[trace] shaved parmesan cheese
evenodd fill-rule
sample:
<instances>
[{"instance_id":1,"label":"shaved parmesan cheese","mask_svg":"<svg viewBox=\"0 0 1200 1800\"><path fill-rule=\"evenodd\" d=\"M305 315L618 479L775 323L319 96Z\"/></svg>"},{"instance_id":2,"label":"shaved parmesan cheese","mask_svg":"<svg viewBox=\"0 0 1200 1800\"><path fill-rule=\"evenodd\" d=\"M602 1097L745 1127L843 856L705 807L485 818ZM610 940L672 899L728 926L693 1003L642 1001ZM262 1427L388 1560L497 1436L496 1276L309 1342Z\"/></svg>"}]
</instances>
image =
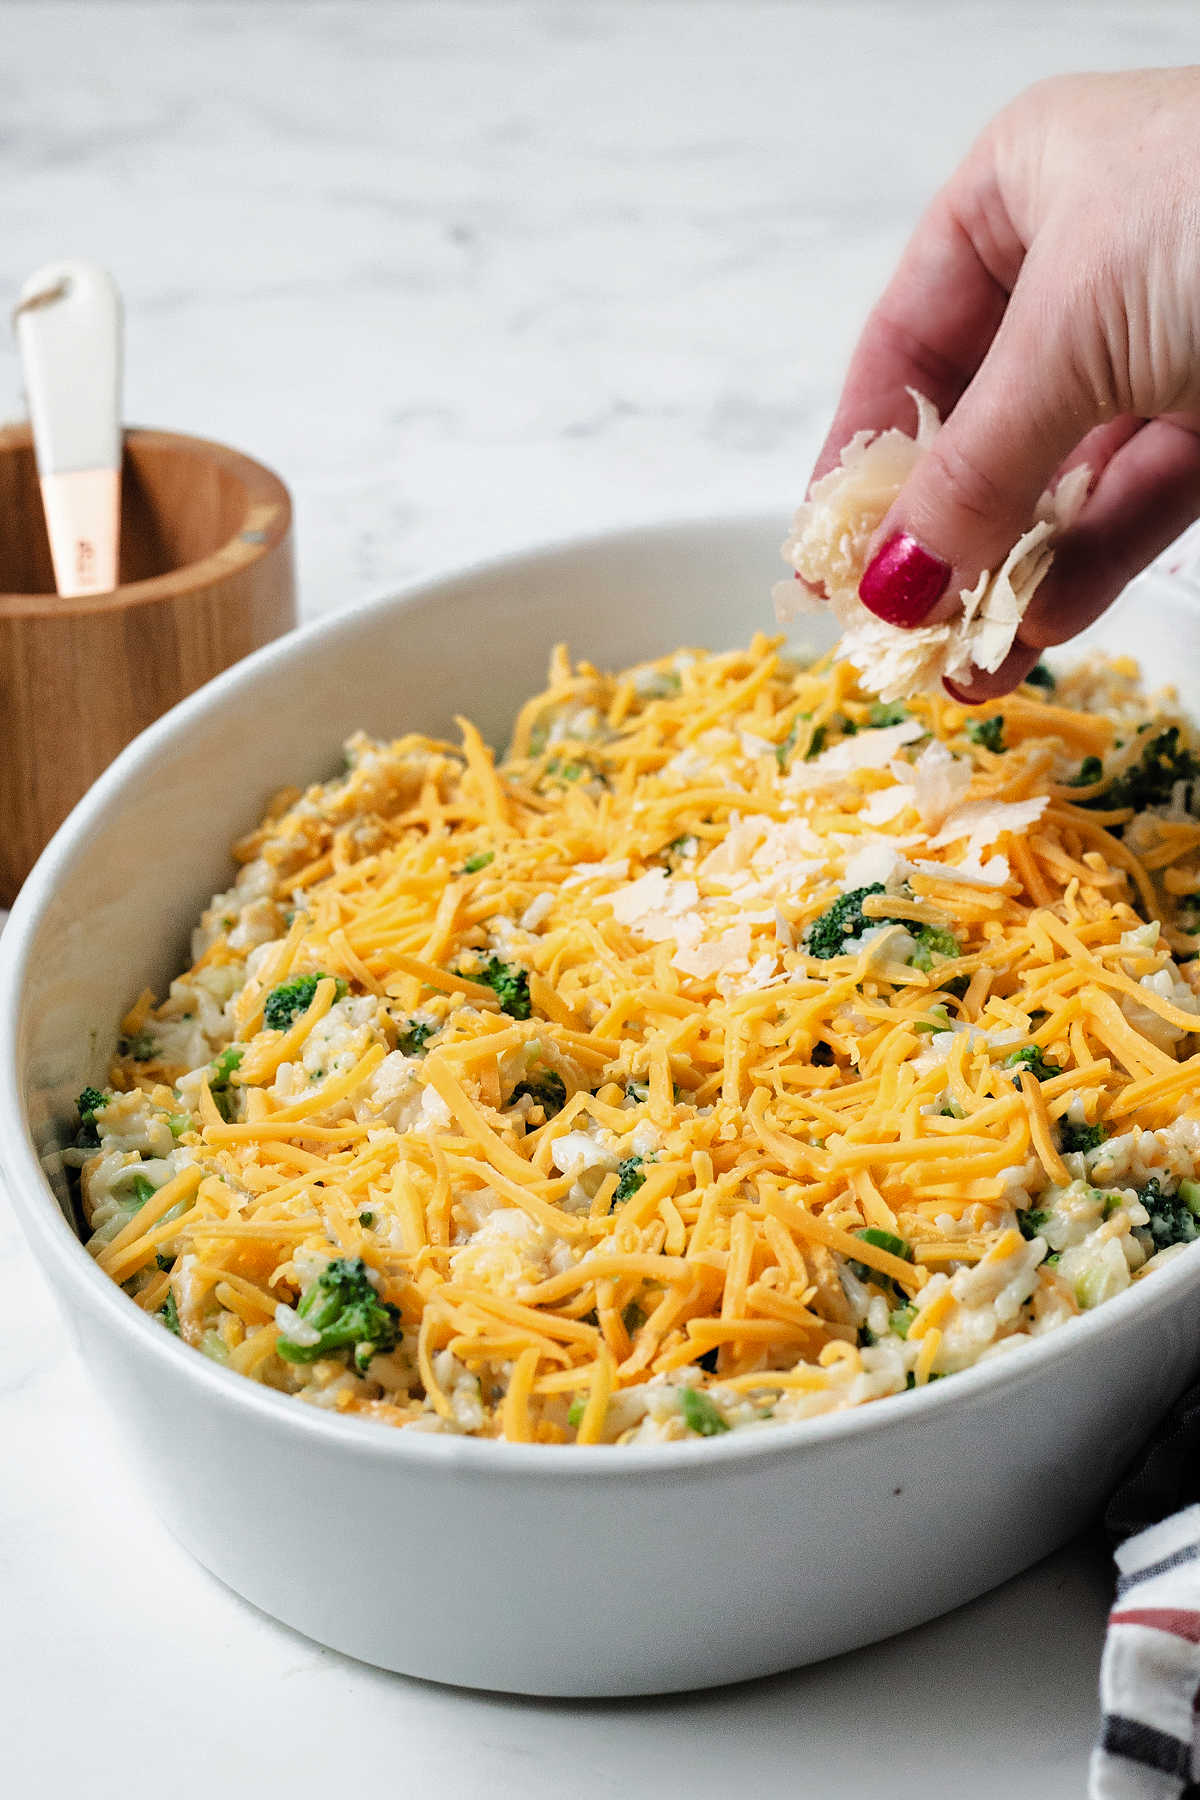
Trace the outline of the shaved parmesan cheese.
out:
<instances>
[{"instance_id":1,"label":"shaved parmesan cheese","mask_svg":"<svg viewBox=\"0 0 1200 1800\"><path fill-rule=\"evenodd\" d=\"M951 880L969 886L996 888L1003 886L1009 879L1011 871L1007 858L997 854L983 864L976 859L955 865L928 859L915 859L908 866L911 871L938 880Z\"/></svg>"},{"instance_id":2,"label":"shaved parmesan cheese","mask_svg":"<svg viewBox=\"0 0 1200 1800\"><path fill-rule=\"evenodd\" d=\"M1048 803L1048 797L1041 796L1032 800L1015 802L977 801L963 806L948 819L938 834L929 840L929 848L934 849L953 844L965 838L968 842L968 858L977 857L1003 833L1024 831L1040 818Z\"/></svg>"},{"instance_id":3,"label":"shaved parmesan cheese","mask_svg":"<svg viewBox=\"0 0 1200 1800\"><path fill-rule=\"evenodd\" d=\"M938 417L928 400L909 389L918 413L915 439L894 428L876 436L860 431L842 451L839 465L813 484L809 499L799 507L782 554L802 580L779 583L775 591L778 616L785 620L812 606L803 584L823 590L843 632L838 654L857 665L866 686L890 702L937 686L942 679L969 681L973 668L991 672L999 667L1013 645L1021 619L1051 564L1053 539L1075 519L1087 495L1092 473L1081 464L1040 500L1031 528L1019 539L995 574L985 571L973 589L961 591L962 615L945 623L911 629L890 625L872 615L857 597L872 538L902 486L936 436Z\"/></svg>"},{"instance_id":4,"label":"shaved parmesan cheese","mask_svg":"<svg viewBox=\"0 0 1200 1800\"><path fill-rule=\"evenodd\" d=\"M673 965L685 973L700 978L710 977L736 963L749 963L751 934L749 924L740 924L710 940L677 951L672 959Z\"/></svg>"},{"instance_id":5,"label":"shaved parmesan cheese","mask_svg":"<svg viewBox=\"0 0 1200 1800\"><path fill-rule=\"evenodd\" d=\"M935 740L926 746L913 765L894 765L894 771L910 786L912 801L926 829L935 829L959 805L969 788L973 772L972 764L968 759L955 756L942 742Z\"/></svg>"},{"instance_id":6,"label":"shaved parmesan cheese","mask_svg":"<svg viewBox=\"0 0 1200 1800\"><path fill-rule=\"evenodd\" d=\"M564 888L572 888L594 880L615 881L627 879L629 869L628 858L621 858L607 861L583 862L577 864L573 873L565 878L560 885Z\"/></svg>"},{"instance_id":7,"label":"shaved parmesan cheese","mask_svg":"<svg viewBox=\"0 0 1200 1800\"><path fill-rule=\"evenodd\" d=\"M843 739L812 761L792 765L787 780L787 786L801 789L833 783L858 770L886 767L903 746L925 736L927 728L914 718L908 718L896 725L859 733Z\"/></svg>"},{"instance_id":8,"label":"shaved parmesan cheese","mask_svg":"<svg viewBox=\"0 0 1200 1800\"><path fill-rule=\"evenodd\" d=\"M672 882L665 870L655 869L608 896L608 902L619 922L633 929L641 929L643 921L660 914L677 915L695 907L700 896L695 881L688 880Z\"/></svg>"},{"instance_id":9,"label":"shaved parmesan cheese","mask_svg":"<svg viewBox=\"0 0 1200 1800\"><path fill-rule=\"evenodd\" d=\"M903 859L898 857L893 840L882 839L866 845L847 860L844 870L844 885L849 890L881 883L887 884L902 874L905 866Z\"/></svg>"}]
</instances>

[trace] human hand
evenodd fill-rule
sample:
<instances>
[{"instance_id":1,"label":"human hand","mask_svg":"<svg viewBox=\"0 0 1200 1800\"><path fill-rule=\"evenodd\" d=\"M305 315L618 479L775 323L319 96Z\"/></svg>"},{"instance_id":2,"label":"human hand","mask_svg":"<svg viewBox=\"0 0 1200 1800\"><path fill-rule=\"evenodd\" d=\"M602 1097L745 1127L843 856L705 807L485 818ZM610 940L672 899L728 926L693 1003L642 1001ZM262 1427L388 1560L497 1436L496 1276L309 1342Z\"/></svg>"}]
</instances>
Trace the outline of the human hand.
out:
<instances>
[{"instance_id":1,"label":"human hand","mask_svg":"<svg viewBox=\"0 0 1200 1800\"><path fill-rule=\"evenodd\" d=\"M860 338L814 479L829 470L854 431L909 425L912 387L928 394L947 420L877 532L859 594L872 612L898 626L938 622L955 615L960 592L999 564L1030 523L1039 495L1068 468L1086 461L1096 479L1078 520L1057 542L1054 564L1029 606L1010 654L994 674L977 673L954 697L978 702L1008 692L1030 671L1042 649L1069 640L1100 614L1128 582L1200 512L1200 68L1054 78L1029 89L995 118L927 210Z\"/></svg>"}]
</instances>

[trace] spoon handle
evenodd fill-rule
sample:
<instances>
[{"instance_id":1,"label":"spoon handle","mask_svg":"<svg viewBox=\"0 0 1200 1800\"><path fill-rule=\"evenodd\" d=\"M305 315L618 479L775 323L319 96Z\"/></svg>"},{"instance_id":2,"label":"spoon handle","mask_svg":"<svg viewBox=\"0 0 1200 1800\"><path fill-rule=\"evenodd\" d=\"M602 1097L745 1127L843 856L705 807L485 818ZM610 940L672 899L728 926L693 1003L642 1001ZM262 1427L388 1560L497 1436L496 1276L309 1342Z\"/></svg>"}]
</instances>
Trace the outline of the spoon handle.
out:
<instances>
[{"instance_id":1,"label":"spoon handle","mask_svg":"<svg viewBox=\"0 0 1200 1800\"><path fill-rule=\"evenodd\" d=\"M121 449L122 307L113 277L98 265L74 259L45 265L24 284L14 317L32 426L38 472L58 595L72 597L110 592L118 583Z\"/></svg>"}]
</instances>

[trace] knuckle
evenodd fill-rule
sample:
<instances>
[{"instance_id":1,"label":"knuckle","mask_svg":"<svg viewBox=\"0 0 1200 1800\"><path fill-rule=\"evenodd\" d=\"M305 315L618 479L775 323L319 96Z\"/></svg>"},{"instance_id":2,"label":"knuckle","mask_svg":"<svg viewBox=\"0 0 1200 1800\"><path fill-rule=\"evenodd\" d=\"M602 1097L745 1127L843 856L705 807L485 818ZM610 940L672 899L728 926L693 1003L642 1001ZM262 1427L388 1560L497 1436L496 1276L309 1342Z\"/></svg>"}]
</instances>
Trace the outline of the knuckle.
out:
<instances>
[{"instance_id":1,"label":"knuckle","mask_svg":"<svg viewBox=\"0 0 1200 1800\"><path fill-rule=\"evenodd\" d=\"M985 529L990 540L999 528L1002 536L1010 521L1011 505L1000 484L969 447L959 443L953 435L943 430L930 447L922 473L927 492L941 494L971 527Z\"/></svg>"}]
</instances>

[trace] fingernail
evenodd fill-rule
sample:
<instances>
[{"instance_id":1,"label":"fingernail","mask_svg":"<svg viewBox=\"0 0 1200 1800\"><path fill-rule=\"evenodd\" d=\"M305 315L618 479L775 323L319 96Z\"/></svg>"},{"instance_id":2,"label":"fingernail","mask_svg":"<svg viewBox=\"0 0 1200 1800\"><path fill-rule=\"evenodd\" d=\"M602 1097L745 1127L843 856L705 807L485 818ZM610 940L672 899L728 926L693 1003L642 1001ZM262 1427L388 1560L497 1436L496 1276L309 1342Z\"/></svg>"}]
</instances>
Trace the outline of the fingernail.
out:
<instances>
[{"instance_id":1,"label":"fingernail","mask_svg":"<svg viewBox=\"0 0 1200 1800\"><path fill-rule=\"evenodd\" d=\"M859 596L865 606L880 619L892 625L910 628L921 621L945 591L951 575L950 564L932 554L907 533L899 532L889 537L871 560L859 584Z\"/></svg>"}]
</instances>

